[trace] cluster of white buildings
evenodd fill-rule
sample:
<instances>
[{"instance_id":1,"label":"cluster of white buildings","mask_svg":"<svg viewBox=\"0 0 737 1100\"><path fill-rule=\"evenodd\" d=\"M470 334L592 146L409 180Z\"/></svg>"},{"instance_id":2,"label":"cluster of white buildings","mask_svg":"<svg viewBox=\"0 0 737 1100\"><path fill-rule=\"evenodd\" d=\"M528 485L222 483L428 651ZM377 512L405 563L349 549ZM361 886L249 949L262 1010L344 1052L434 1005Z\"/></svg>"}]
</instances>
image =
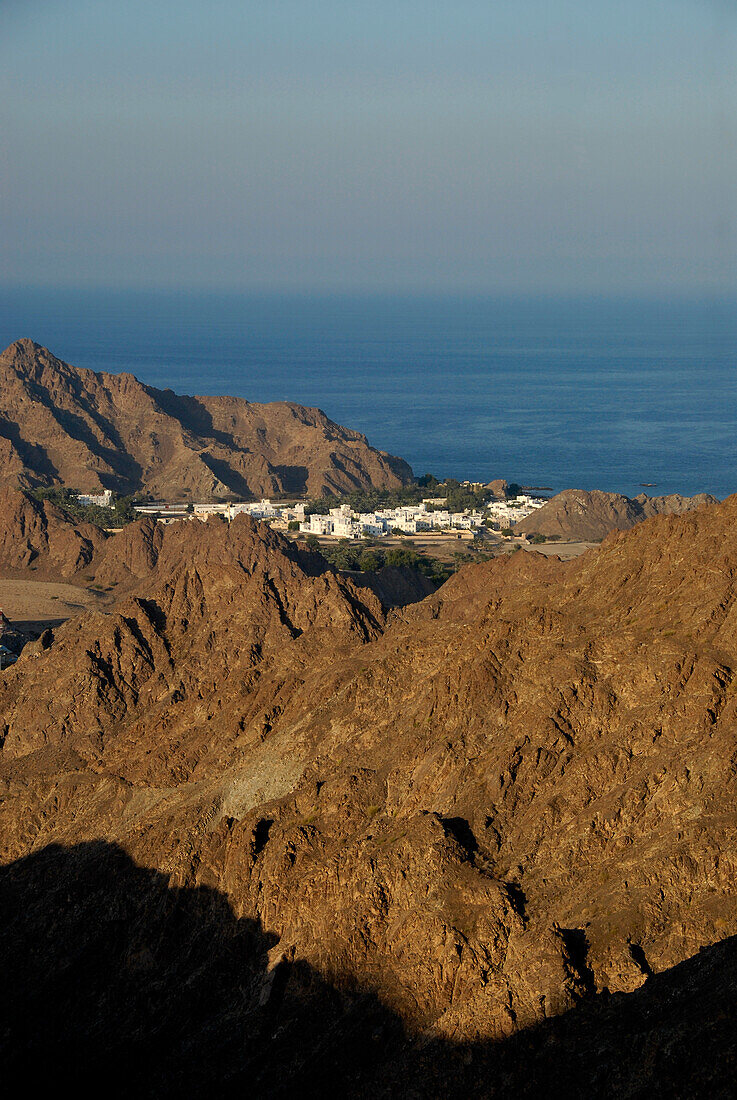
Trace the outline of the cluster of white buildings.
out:
<instances>
[{"instance_id":1,"label":"cluster of white buildings","mask_svg":"<svg viewBox=\"0 0 737 1100\"><path fill-rule=\"evenodd\" d=\"M451 513L447 511L428 511L425 502L419 505L406 506L369 513L354 513L348 504L331 509L327 515L313 514L300 525L300 530L309 534L332 536L338 538L380 537L399 530L404 534L415 534L422 531L443 530L452 528L470 530L482 522L483 514L479 512Z\"/></svg>"},{"instance_id":2,"label":"cluster of white buildings","mask_svg":"<svg viewBox=\"0 0 737 1100\"><path fill-rule=\"evenodd\" d=\"M267 521L281 520L287 522L291 520L304 521L306 507L304 503L281 504L275 504L269 499L265 498L258 502L249 502L214 504L194 504L193 509L194 515L198 518L203 520L214 514L219 514L230 520L239 514L244 513L255 519Z\"/></svg>"},{"instance_id":3,"label":"cluster of white buildings","mask_svg":"<svg viewBox=\"0 0 737 1100\"><path fill-rule=\"evenodd\" d=\"M491 500L484 509L494 528L501 529L512 527L518 522L545 504L547 499L531 497L527 495L520 494L514 500Z\"/></svg>"},{"instance_id":4,"label":"cluster of white buildings","mask_svg":"<svg viewBox=\"0 0 737 1100\"><path fill-rule=\"evenodd\" d=\"M281 521L286 524L292 519L300 523L305 520L305 503L275 504L270 500L265 498L257 502L189 504L151 503L134 506L138 514L154 516L163 523L189 518L194 518L204 521L211 516L218 515L229 521L239 514L244 513L254 518L268 522Z\"/></svg>"},{"instance_id":5,"label":"cluster of white buildings","mask_svg":"<svg viewBox=\"0 0 737 1100\"><path fill-rule=\"evenodd\" d=\"M390 535L397 530L409 535L425 532L472 531L484 522L499 530L510 527L546 502L542 499L521 495L514 500L508 501L492 499L480 510L471 509L454 513L442 508L446 498L429 498L416 505L408 505L367 513L357 513L347 504L336 506L326 514L314 513L307 518L305 503L275 503L265 498L258 502L193 504L189 506L153 504L137 506L136 510L143 514L155 514L164 522L188 517L205 520L214 514L231 521L240 512L281 527L296 521L301 532L318 536L345 539L375 538Z\"/></svg>"},{"instance_id":6,"label":"cluster of white buildings","mask_svg":"<svg viewBox=\"0 0 737 1100\"><path fill-rule=\"evenodd\" d=\"M453 530L469 531L480 526L486 517L496 529L510 527L542 505L545 501L521 495L514 501L491 501L482 511L474 510L452 513L439 507L445 498L425 500L419 504L406 506L369 513L356 513L346 504L329 510L327 515L313 514L300 523L300 530L308 534L353 539L367 537L381 537L400 530L404 535L423 532Z\"/></svg>"}]
</instances>

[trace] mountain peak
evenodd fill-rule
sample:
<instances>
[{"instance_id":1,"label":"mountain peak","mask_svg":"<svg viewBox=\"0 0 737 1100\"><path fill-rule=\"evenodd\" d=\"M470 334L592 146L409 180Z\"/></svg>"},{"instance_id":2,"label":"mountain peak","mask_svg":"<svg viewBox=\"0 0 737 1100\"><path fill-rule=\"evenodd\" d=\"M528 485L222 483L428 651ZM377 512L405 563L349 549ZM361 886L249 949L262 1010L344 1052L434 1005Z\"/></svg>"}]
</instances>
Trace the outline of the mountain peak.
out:
<instances>
[{"instance_id":1,"label":"mountain peak","mask_svg":"<svg viewBox=\"0 0 737 1100\"><path fill-rule=\"evenodd\" d=\"M228 497L255 498L285 493L315 496L372 488L396 488L411 481L412 469L402 460L371 447L365 437L303 407L282 402L256 405L237 397L182 396L143 385L133 375L82 370L57 359L49 349L25 337L9 345L0 358L5 368L0 400L0 436L0 482L21 488L62 483L88 492L109 488L121 493L145 492L168 500L207 500Z\"/></svg>"},{"instance_id":2,"label":"mountain peak","mask_svg":"<svg viewBox=\"0 0 737 1100\"><path fill-rule=\"evenodd\" d=\"M41 356L54 358L48 348L27 337L23 337L14 341L0 354L0 358L6 358L10 359L19 358L26 358L30 356L35 358Z\"/></svg>"}]
</instances>

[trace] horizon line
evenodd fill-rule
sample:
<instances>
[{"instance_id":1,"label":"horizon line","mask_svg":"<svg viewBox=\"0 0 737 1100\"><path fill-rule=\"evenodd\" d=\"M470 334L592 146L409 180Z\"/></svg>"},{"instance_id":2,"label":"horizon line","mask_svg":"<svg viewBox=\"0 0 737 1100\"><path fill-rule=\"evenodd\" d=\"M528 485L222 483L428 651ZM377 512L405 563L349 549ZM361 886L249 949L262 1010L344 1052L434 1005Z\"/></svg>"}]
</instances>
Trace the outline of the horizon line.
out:
<instances>
[{"instance_id":1,"label":"horizon line","mask_svg":"<svg viewBox=\"0 0 737 1100\"><path fill-rule=\"evenodd\" d=\"M295 300L437 300L519 302L565 302L642 302L665 303L672 301L737 302L737 290L694 288L635 290L533 290L410 288L366 288L324 287L316 288L267 286L215 287L208 285L142 285L101 283L97 284L6 283L0 282L0 294L99 294L144 296L149 295L176 297L276 299Z\"/></svg>"}]
</instances>

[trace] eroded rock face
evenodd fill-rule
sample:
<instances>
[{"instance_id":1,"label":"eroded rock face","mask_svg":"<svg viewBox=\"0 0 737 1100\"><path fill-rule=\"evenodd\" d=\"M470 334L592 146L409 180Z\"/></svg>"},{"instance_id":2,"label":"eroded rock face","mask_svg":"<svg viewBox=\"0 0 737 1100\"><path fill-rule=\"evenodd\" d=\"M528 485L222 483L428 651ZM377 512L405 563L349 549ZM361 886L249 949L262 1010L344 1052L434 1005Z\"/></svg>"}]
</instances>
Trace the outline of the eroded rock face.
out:
<instances>
[{"instance_id":1,"label":"eroded rock face","mask_svg":"<svg viewBox=\"0 0 737 1100\"><path fill-rule=\"evenodd\" d=\"M251 1097L329 1096L438 1098L570 1096L729 1096L734 1078L734 996L737 985L737 955L734 938L714 946L662 975L653 975L636 993L583 999L573 1012L551 1017L503 1042L452 1043L425 1035L414 1038L371 990L347 988L320 975L255 920L237 915L226 896L210 886L174 884L168 875L135 864L117 844L93 841L68 847L52 844L0 869L0 953L6 995L0 1000L0 1051L3 1057L3 1085L12 1094L97 1093L104 1079L106 1095L174 1097L240 1092Z\"/></svg>"},{"instance_id":2,"label":"eroded rock face","mask_svg":"<svg viewBox=\"0 0 737 1100\"><path fill-rule=\"evenodd\" d=\"M32 576L35 572L40 576L69 577L87 568L97 552L102 550L107 538L106 533L93 524L76 522L71 516L48 501L38 501L26 493L13 491L7 487L0 487L0 568L12 575Z\"/></svg>"},{"instance_id":3,"label":"eroded rock face","mask_svg":"<svg viewBox=\"0 0 737 1100\"><path fill-rule=\"evenodd\" d=\"M652 498L643 493L634 498L599 490L589 491L570 489L559 493L539 509L516 525L515 532L529 535L540 534L574 540L599 541L614 530L628 530L636 524L656 515L684 514L707 504L716 504L716 499L708 494L698 494L690 498L677 494Z\"/></svg>"},{"instance_id":4,"label":"eroded rock face","mask_svg":"<svg viewBox=\"0 0 737 1100\"><path fill-rule=\"evenodd\" d=\"M155 869L173 888L212 891L267 942L256 962L242 959L243 1003L223 1027L230 1038L269 1004L274 1035L318 983L354 1030L398 1027L425 1069L427 1044L468 1052L519 1034L546 1035L552 1019L609 991L648 1006L648 985L700 951L737 935L736 871L737 643L737 496L687 515L656 517L569 564L523 553L464 568L421 603L388 613L371 593L326 570L321 559L247 519L167 528L146 581L105 615L84 615L27 650L0 678L0 831L3 859L17 868L48 845L115 844L136 866ZM298 1058L317 1060L325 1040L308 1033ZM387 1048L386 1074L397 1073L399 1047ZM368 1075L380 1082L380 1057L372 1056ZM28 921L43 922L41 902L30 906Z\"/></svg>"},{"instance_id":5,"label":"eroded rock face","mask_svg":"<svg viewBox=\"0 0 737 1100\"><path fill-rule=\"evenodd\" d=\"M361 488L395 488L412 481L412 471L405 461L370 447L364 435L333 423L321 411L290 403L255 404L233 397L189 397L143 385L132 374L115 375L72 367L29 339L16 341L0 355L0 481L18 488L63 484L93 493L107 487L124 494L141 490L163 499L208 500L233 494L247 498L286 492L318 496Z\"/></svg>"}]
</instances>

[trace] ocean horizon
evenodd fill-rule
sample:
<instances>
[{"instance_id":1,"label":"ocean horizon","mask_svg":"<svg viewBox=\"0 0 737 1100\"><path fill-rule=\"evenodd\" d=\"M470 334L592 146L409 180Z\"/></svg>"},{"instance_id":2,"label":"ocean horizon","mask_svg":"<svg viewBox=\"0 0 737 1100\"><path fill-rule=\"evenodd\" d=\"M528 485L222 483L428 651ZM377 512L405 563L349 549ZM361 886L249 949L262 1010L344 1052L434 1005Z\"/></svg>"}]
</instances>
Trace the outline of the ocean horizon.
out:
<instances>
[{"instance_id":1,"label":"ocean horizon","mask_svg":"<svg viewBox=\"0 0 737 1100\"><path fill-rule=\"evenodd\" d=\"M130 371L146 384L190 394L230 394L259 402L287 400L321 408L336 422L364 432L372 445L407 459L415 473L484 481L502 477L530 486L610 490L635 496L647 483L650 494L710 492L721 498L737 490L737 378L734 361L737 344L736 303L722 298L659 300L444 297L438 296L310 296L144 291L0 289L0 345L28 336L75 366L114 372Z\"/></svg>"}]
</instances>

